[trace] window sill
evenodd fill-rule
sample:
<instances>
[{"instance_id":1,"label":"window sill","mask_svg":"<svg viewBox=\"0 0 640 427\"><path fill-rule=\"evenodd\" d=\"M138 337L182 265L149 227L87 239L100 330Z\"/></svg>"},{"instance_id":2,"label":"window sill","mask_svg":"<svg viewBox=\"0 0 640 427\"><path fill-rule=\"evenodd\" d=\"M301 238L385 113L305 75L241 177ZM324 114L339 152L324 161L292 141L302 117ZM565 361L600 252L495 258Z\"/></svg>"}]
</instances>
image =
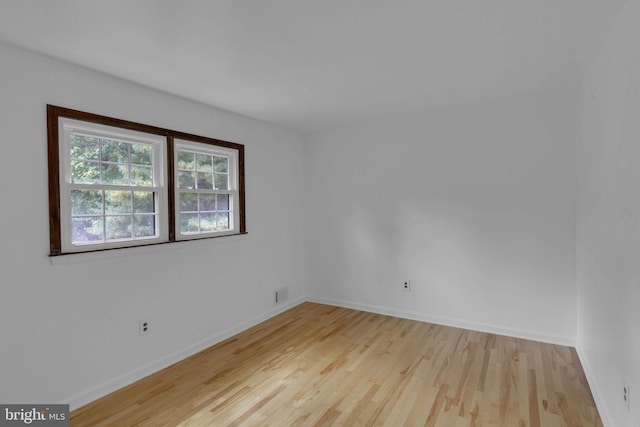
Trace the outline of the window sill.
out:
<instances>
[{"instance_id":1,"label":"window sill","mask_svg":"<svg viewBox=\"0 0 640 427\"><path fill-rule=\"evenodd\" d=\"M242 233L212 237L159 243L119 248L89 251L83 252L70 252L57 255L49 255L51 265L66 265L98 260L119 258L150 254L195 247L195 248L207 246L224 242L235 241L248 234L246 231Z\"/></svg>"}]
</instances>

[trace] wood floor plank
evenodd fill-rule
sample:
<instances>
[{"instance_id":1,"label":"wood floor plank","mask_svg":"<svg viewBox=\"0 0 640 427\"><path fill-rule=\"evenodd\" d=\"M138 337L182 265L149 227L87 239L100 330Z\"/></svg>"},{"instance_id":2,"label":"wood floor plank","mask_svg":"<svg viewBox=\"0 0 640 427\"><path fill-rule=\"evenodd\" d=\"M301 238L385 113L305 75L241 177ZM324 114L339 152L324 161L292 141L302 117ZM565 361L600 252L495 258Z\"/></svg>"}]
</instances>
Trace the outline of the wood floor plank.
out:
<instances>
[{"instance_id":1,"label":"wood floor plank","mask_svg":"<svg viewBox=\"0 0 640 427\"><path fill-rule=\"evenodd\" d=\"M598 427L602 425L576 352L572 348L454 328L313 303L305 303L73 412L71 426L342 426L525 427Z\"/></svg>"}]
</instances>

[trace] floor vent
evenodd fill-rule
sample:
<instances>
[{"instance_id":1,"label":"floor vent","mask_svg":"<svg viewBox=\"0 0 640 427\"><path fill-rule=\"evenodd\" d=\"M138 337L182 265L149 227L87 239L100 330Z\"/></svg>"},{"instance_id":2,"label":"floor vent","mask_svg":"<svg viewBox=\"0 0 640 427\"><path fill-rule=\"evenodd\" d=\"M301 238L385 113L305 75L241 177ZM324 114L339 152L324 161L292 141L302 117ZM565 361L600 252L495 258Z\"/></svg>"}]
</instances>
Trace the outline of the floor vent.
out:
<instances>
[{"instance_id":1,"label":"floor vent","mask_svg":"<svg viewBox=\"0 0 640 427\"><path fill-rule=\"evenodd\" d=\"M276 289L274 292L274 302L277 304L282 302L288 300L288 288L286 287L282 287L284 288Z\"/></svg>"}]
</instances>

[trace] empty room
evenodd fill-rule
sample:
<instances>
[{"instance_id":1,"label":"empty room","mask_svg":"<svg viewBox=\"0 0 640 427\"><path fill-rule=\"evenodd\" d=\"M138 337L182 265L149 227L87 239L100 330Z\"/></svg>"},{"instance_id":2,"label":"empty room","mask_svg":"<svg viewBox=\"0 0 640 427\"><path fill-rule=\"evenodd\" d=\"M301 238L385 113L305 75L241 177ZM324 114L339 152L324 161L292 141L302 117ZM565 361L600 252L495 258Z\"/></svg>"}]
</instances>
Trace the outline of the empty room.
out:
<instances>
[{"instance_id":1,"label":"empty room","mask_svg":"<svg viewBox=\"0 0 640 427\"><path fill-rule=\"evenodd\" d=\"M262 0L170 1L4 0L0 2L0 126L6 151L0 158L2 208L0 214L0 425L143 426L408 426L471 427L640 426L640 318L640 0Z\"/></svg>"}]
</instances>

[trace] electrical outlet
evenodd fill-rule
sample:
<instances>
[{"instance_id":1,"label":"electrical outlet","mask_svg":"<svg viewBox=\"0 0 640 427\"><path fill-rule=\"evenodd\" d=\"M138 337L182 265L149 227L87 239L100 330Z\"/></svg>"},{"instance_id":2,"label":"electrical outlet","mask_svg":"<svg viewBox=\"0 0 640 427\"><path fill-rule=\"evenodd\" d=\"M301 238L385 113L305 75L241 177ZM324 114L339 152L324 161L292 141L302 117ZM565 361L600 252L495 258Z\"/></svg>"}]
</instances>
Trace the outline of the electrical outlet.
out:
<instances>
[{"instance_id":1,"label":"electrical outlet","mask_svg":"<svg viewBox=\"0 0 640 427\"><path fill-rule=\"evenodd\" d=\"M629 413L630 410L630 390L629 385L625 383L623 386L623 400L626 408Z\"/></svg>"},{"instance_id":2,"label":"electrical outlet","mask_svg":"<svg viewBox=\"0 0 640 427\"><path fill-rule=\"evenodd\" d=\"M402 286L403 290L408 291L412 290L411 289L411 282L410 280L406 280L402 282Z\"/></svg>"},{"instance_id":3,"label":"electrical outlet","mask_svg":"<svg viewBox=\"0 0 640 427\"><path fill-rule=\"evenodd\" d=\"M150 330L150 321L148 320L140 320L139 323L139 335L142 336L149 334Z\"/></svg>"}]
</instances>

